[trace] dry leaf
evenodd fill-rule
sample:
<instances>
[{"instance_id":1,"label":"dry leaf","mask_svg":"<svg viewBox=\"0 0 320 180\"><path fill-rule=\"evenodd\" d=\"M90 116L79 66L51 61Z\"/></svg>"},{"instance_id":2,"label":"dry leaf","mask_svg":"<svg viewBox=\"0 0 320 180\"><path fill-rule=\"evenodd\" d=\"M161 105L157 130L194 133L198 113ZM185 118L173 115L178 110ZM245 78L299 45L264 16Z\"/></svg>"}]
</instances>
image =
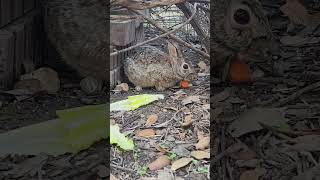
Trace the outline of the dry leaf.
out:
<instances>
[{"instance_id":1,"label":"dry leaf","mask_svg":"<svg viewBox=\"0 0 320 180\"><path fill-rule=\"evenodd\" d=\"M190 104L196 102L194 103L199 103L200 101L200 97L198 96L190 96L186 97L183 101L182 99L182 104L185 105Z\"/></svg>"},{"instance_id":2,"label":"dry leaf","mask_svg":"<svg viewBox=\"0 0 320 180\"><path fill-rule=\"evenodd\" d=\"M259 180L259 176L258 175L255 171L256 170L251 170L243 172L240 176L240 180Z\"/></svg>"},{"instance_id":3,"label":"dry leaf","mask_svg":"<svg viewBox=\"0 0 320 180\"><path fill-rule=\"evenodd\" d=\"M172 171L176 171L176 170L181 168L189 164L193 159L194 158L182 158L180 159L179 159L173 162L171 168Z\"/></svg>"},{"instance_id":4,"label":"dry leaf","mask_svg":"<svg viewBox=\"0 0 320 180\"><path fill-rule=\"evenodd\" d=\"M146 126L150 126L154 124L155 124L156 120L157 122L158 116L155 114L151 115L150 115L147 120L146 125Z\"/></svg>"},{"instance_id":5,"label":"dry leaf","mask_svg":"<svg viewBox=\"0 0 320 180\"><path fill-rule=\"evenodd\" d=\"M320 151L320 135L303 135L305 136L300 136L296 138L295 138L292 140L296 143L290 147L294 149L301 151L307 151L316 152Z\"/></svg>"},{"instance_id":6,"label":"dry leaf","mask_svg":"<svg viewBox=\"0 0 320 180\"><path fill-rule=\"evenodd\" d=\"M182 123L182 127L188 127L192 125L193 120L192 119L192 115L188 115L184 118L184 122Z\"/></svg>"},{"instance_id":7,"label":"dry leaf","mask_svg":"<svg viewBox=\"0 0 320 180\"><path fill-rule=\"evenodd\" d=\"M156 135L156 134L155 130L151 129L146 129L139 131L137 134L137 136L144 137L152 137Z\"/></svg>"},{"instance_id":8,"label":"dry leaf","mask_svg":"<svg viewBox=\"0 0 320 180\"><path fill-rule=\"evenodd\" d=\"M228 130L233 137L239 137L247 133L260 130L264 128L259 124L261 123L273 127L277 127L286 128L289 126L285 123L289 120L284 117L284 111L283 109L275 108L252 108L240 115L240 117L234 121L229 125Z\"/></svg>"},{"instance_id":9,"label":"dry leaf","mask_svg":"<svg viewBox=\"0 0 320 180\"><path fill-rule=\"evenodd\" d=\"M170 164L171 160L165 155L161 155L163 156L160 156L154 161L148 165L149 169L152 171L158 170L161 169Z\"/></svg>"},{"instance_id":10,"label":"dry leaf","mask_svg":"<svg viewBox=\"0 0 320 180\"><path fill-rule=\"evenodd\" d=\"M154 145L154 146L159 152L164 153L169 153L169 151L159 145L155 144Z\"/></svg>"},{"instance_id":11,"label":"dry leaf","mask_svg":"<svg viewBox=\"0 0 320 180\"><path fill-rule=\"evenodd\" d=\"M295 24L302 25L306 25L306 27L309 23L310 15L305 7L297 0L287 0L286 4L281 7L280 8L281 11L288 16L291 21Z\"/></svg>"},{"instance_id":12,"label":"dry leaf","mask_svg":"<svg viewBox=\"0 0 320 180\"><path fill-rule=\"evenodd\" d=\"M197 150L203 150L209 147L210 141L210 137L202 137L195 146Z\"/></svg>"},{"instance_id":13,"label":"dry leaf","mask_svg":"<svg viewBox=\"0 0 320 180\"><path fill-rule=\"evenodd\" d=\"M110 180L120 180L114 176L115 175L110 174Z\"/></svg>"},{"instance_id":14,"label":"dry leaf","mask_svg":"<svg viewBox=\"0 0 320 180\"><path fill-rule=\"evenodd\" d=\"M199 160L205 159L209 159L210 157L210 153L205 151L192 151L191 154L191 156Z\"/></svg>"},{"instance_id":15,"label":"dry leaf","mask_svg":"<svg viewBox=\"0 0 320 180\"><path fill-rule=\"evenodd\" d=\"M239 160L249 160L254 159L258 156L257 155L254 151L250 149L246 146L244 144L240 145L246 148L242 149L241 150L234 153L231 153L230 156L232 159Z\"/></svg>"}]
</instances>

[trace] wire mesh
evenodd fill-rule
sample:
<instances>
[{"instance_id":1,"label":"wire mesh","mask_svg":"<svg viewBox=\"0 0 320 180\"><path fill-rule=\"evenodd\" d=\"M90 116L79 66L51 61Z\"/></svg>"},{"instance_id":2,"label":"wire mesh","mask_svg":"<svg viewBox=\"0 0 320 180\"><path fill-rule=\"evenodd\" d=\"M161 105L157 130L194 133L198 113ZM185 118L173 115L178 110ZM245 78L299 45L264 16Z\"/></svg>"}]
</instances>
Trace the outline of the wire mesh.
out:
<instances>
[{"instance_id":1,"label":"wire mesh","mask_svg":"<svg viewBox=\"0 0 320 180\"><path fill-rule=\"evenodd\" d=\"M163 7L158 7L150 9L149 10L150 17L163 27L170 29L170 30L174 28L178 25L186 21L186 18L179 8L177 8L174 4L173 6ZM187 24L174 34L177 36L183 39L188 40L198 40L198 37L196 33L190 24ZM146 22L144 24L146 35L149 36L147 35L159 34L159 31L156 29L150 24Z\"/></svg>"}]
</instances>

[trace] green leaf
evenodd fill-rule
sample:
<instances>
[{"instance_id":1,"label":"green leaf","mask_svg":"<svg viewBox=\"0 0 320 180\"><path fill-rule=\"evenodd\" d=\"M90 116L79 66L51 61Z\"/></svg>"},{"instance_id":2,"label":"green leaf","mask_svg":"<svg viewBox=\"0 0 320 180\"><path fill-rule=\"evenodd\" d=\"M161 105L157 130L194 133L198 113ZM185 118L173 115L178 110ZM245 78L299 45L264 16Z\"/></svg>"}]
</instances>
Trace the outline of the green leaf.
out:
<instances>
[{"instance_id":1,"label":"green leaf","mask_svg":"<svg viewBox=\"0 0 320 180\"><path fill-rule=\"evenodd\" d=\"M125 135L120 132L120 129L118 125L110 125L110 143L112 144L116 144L121 148L124 150L133 150L134 148L134 144L132 140L128 139Z\"/></svg>"},{"instance_id":2,"label":"green leaf","mask_svg":"<svg viewBox=\"0 0 320 180\"><path fill-rule=\"evenodd\" d=\"M152 102L160 99L164 99L164 96L160 94L154 94L156 95L148 94L143 94L141 95L129 96L128 99L116 102L111 104L110 107L110 111L131 111L136 109L140 107L148 104Z\"/></svg>"}]
</instances>

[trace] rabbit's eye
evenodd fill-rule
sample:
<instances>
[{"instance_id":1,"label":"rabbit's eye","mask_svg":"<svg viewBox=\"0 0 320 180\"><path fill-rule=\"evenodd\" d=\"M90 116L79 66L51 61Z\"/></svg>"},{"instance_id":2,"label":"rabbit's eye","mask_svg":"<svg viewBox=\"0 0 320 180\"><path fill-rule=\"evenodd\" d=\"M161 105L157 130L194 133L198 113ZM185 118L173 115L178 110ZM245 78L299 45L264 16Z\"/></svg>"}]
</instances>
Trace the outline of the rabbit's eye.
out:
<instances>
[{"instance_id":1,"label":"rabbit's eye","mask_svg":"<svg viewBox=\"0 0 320 180\"><path fill-rule=\"evenodd\" d=\"M187 64L183 64L182 68L186 70L190 68L189 67Z\"/></svg>"},{"instance_id":2,"label":"rabbit's eye","mask_svg":"<svg viewBox=\"0 0 320 180\"><path fill-rule=\"evenodd\" d=\"M247 10L239 8L239 9L236 10L233 16L235 22L239 24L244 25L249 24L250 20L250 14Z\"/></svg>"}]
</instances>

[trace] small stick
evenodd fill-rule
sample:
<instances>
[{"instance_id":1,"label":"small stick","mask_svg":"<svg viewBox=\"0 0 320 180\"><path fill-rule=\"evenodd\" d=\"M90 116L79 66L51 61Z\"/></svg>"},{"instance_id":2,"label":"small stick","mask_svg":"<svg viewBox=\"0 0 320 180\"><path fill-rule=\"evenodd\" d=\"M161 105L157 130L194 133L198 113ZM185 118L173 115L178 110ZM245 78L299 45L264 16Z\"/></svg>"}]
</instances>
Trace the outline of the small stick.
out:
<instances>
[{"instance_id":1,"label":"small stick","mask_svg":"<svg viewBox=\"0 0 320 180\"><path fill-rule=\"evenodd\" d=\"M273 106L276 107L280 107L298 98L303 94L316 89L320 87L320 82L319 82L312 84L300 90L299 90L295 93L291 95L285 99L280 101L280 102L275 103Z\"/></svg>"},{"instance_id":2,"label":"small stick","mask_svg":"<svg viewBox=\"0 0 320 180\"><path fill-rule=\"evenodd\" d=\"M198 4L196 2L194 6L194 11L192 15L188 20L178 26L174 29L157 37L150 39L146 41L142 42L130 47L123 49L122 50L111 53L110 56L114 56L120 54L138 47L146 44L159 39L163 37L165 37L173 33L174 33L190 22L194 17L196 15L197 9Z\"/></svg>"}]
</instances>

